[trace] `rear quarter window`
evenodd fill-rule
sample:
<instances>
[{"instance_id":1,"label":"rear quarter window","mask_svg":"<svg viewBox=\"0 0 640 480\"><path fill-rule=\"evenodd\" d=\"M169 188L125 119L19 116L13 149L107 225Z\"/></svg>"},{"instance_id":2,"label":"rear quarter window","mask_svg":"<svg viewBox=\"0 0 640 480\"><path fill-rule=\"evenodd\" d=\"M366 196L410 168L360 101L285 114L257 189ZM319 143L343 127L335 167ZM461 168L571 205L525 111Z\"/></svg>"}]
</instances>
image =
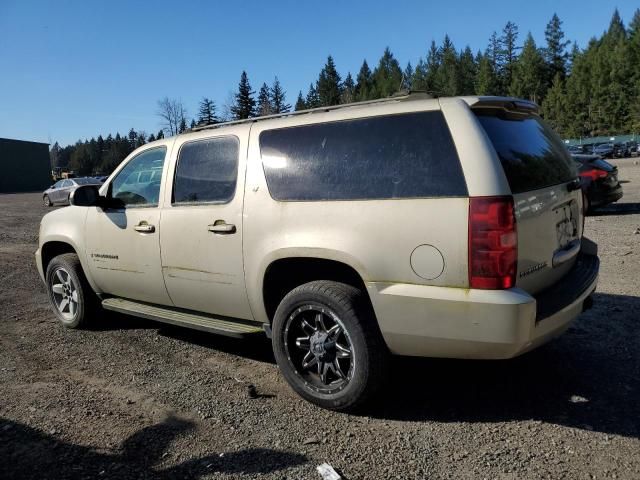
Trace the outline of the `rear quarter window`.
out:
<instances>
[{"instance_id":1,"label":"rear quarter window","mask_svg":"<svg viewBox=\"0 0 640 480\"><path fill-rule=\"evenodd\" d=\"M259 141L264 170L271 197L281 201L354 200L413 198L451 196L467 196L467 188L453 141L442 113L437 111L374 117L262 131Z\"/></svg>"},{"instance_id":2,"label":"rear quarter window","mask_svg":"<svg viewBox=\"0 0 640 480\"><path fill-rule=\"evenodd\" d=\"M577 169L566 147L556 133L536 115L515 113L499 109L479 109L474 111L483 128L497 152L512 192L519 193L535 190L571 181L577 176Z\"/></svg>"}]
</instances>

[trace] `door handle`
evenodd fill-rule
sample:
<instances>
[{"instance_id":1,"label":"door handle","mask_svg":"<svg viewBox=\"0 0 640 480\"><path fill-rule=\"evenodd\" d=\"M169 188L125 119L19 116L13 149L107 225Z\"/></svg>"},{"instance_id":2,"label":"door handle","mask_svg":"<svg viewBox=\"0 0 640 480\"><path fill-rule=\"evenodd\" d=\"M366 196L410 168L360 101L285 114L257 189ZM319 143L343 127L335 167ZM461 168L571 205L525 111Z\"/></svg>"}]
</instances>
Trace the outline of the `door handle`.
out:
<instances>
[{"instance_id":1,"label":"door handle","mask_svg":"<svg viewBox=\"0 0 640 480\"><path fill-rule=\"evenodd\" d=\"M134 226L134 229L139 232L144 233L151 233L155 232L155 226L149 224L145 222L140 222L138 225Z\"/></svg>"},{"instance_id":2,"label":"door handle","mask_svg":"<svg viewBox=\"0 0 640 480\"><path fill-rule=\"evenodd\" d=\"M213 224L208 225L208 231L219 234L231 234L236 233L236 229L235 225L231 224L227 224L224 220L218 220Z\"/></svg>"}]
</instances>

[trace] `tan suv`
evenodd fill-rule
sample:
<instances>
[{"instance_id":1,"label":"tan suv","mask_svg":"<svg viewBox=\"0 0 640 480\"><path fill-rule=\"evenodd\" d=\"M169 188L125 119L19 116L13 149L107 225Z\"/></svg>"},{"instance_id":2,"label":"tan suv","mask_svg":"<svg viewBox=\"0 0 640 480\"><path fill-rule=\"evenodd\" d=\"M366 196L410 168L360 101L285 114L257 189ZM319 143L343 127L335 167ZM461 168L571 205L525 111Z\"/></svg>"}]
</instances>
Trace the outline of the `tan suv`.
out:
<instances>
[{"instance_id":1,"label":"tan suv","mask_svg":"<svg viewBox=\"0 0 640 480\"><path fill-rule=\"evenodd\" d=\"M211 126L147 144L132 153L101 187L80 187L71 198L72 206L49 213L43 218L36 261L58 319L69 328L84 326L96 318L97 307L235 337L265 334L271 337L276 360L287 381L304 398L330 409L349 409L361 403L383 383L390 354L457 358L502 359L523 353L562 333L589 303L597 281L599 264L594 244L583 238L582 198L575 168L562 142L538 117L535 105L518 99L487 97L439 98L410 95L386 100L326 108Z\"/></svg>"}]
</instances>

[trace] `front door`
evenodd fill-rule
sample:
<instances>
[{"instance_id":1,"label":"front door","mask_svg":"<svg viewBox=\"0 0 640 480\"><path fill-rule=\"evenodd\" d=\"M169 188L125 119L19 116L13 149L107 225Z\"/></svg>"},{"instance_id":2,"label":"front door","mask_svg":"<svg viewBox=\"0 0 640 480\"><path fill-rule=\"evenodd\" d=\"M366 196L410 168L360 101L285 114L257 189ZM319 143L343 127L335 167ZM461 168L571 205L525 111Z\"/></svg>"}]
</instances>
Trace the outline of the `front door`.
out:
<instances>
[{"instance_id":1,"label":"front door","mask_svg":"<svg viewBox=\"0 0 640 480\"><path fill-rule=\"evenodd\" d=\"M107 186L107 197L113 205L109 208L91 207L86 222L86 251L92 276L96 284L103 292L116 296L159 304L172 305L165 287L160 262L160 212L159 203L162 175L164 168L167 147L162 146L148 149L143 151L128 161Z\"/></svg>"},{"instance_id":2,"label":"front door","mask_svg":"<svg viewBox=\"0 0 640 480\"><path fill-rule=\"evenodd\" d=\"M169 172L173 189L165 194L165 206L162 212L160 239L161 243L162 267L167 290L175 306L182 308L224 316L245 319L252 319L245 287L242 251L242 211L245 161L240 158L240 152L247 152L248 126L237 126L230 134L211 138L211 132L204 132L200 138L176 144L173 151L178 151L177 158Z\"/></svg>"}]
</instances>

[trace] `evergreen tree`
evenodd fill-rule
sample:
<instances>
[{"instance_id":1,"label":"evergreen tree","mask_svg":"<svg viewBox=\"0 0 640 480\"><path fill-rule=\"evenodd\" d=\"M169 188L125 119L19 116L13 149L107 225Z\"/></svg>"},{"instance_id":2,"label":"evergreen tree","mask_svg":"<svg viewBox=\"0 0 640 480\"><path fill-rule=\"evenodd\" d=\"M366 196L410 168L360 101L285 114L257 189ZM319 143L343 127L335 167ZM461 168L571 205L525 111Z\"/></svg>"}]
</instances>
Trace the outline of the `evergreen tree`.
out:
<instances>
[{"instance_id":1,"label":"evergreen tree","mask_svg":"<svg viewBox=\"0 0 640 480\"><path fill-rule=\"evenodd\" d=\"M563 86L562 74L559 70L555 76L551 86L548 91L542 106L541 111L542 115L553 129L560 134L566 134L566 121L567 107L566 98Z\"/></svg>"},{"instance_id":2,"label":"evergreen tree","mask_svg":"<svg viewBox=\"0 0 640 480\"><path fill-rule=\"evenodd\" d=\"M421 58L420 58L413 73L412 77L410 82L412 90L417 91L425 91L429 90L427 78L427 65L425 61Z\"/></svg>"},{"instance_id":3,"label":"evergreen tree","mask_svg":"<svg viewBox=\"0 0 640 480\"><path fill-rule=\"evenodd\" d=\"M436 71L435 82L435 89L440 95L447 96L453 96L457 95L459 89L458 84L459 79L458 60L457 52L453 44L448 35L445 36L440 52L441 61Z\"/></svg>"},{"instance_id":4,"label":"evergreen tree","mask_svg":"<svg viewBox=\"0 0 640 480\"><path fill-rule=\"evenodd\" d=\"M508 95L531 100L541 104L545 90L545 66L543 57L536 45L530 32L526 39L520 56L516 62L513 72L513 76ZM556 74L562 79L562 74L559 70Z\"/></svg>"},{"instance_id":5,"label":"evergreen tree","mask_svg":"<svg viewBox=\"0 0 640 480\"><path fill-rule=\"evenodd\" d=\"M190 129L192 129L196 128L197 124L195 120L196 119L192 119L190 123Z\"/></svg>"},{"instance_id":6,"label":"evergreen tree","mask_svg":"<svg viewBox=\"0 0 640 480\"><path fill-rule=\"evenodd\" d=\"M144 132L140 131L142 132L137 132L137 137L135 149L147 143L146 135L145 132Z\"/></svg>"},{"instance_id":7,"label":"evergreen tree","mask_svg":"<svg viewBox=\"0 0 640 480\"><path fill-rule=\"evenodd\" d=\"M622 20L619 13L618 9L616 8L612 16L609 27L605 35L605 38L608 38L614 41L618 41L626 39L626 35L627 33Z\"/></svg>"},{"instance_id":8,"label":"evergreen tree","mask_svg":"<svg viewBox=\"0 0 640 480\"><path fill-rule=\"evenodd\" d=\"M571 74L573 66L575 60L581 53L581 52L577 44L577 42L574 42L570 53L568 57L567 67L566 70L566 74L569 75Z\"/></svg>"},{"instance_id":9,"label":"evergreen tree","mask_svg":"<svg viewBox=\"0 0 640 480\"><path fill-rule=\"evenodd\" d=\"M498 82L497 77L491 57L488 55L483 55L479 53L477 57L478 71L475 82L475 90L477 95L494 95L498 94Z\"/></svg>"},{"instance_id":10,"label":"evergreen tree","mask_svg":"<svg viewBox=\"0 0 640 480\"><path fill-rule=\"evenodd\" d=\"M186 131L187 129L187 125L186 118L183 117L180 122L178 130L178 133L182 133Z\"/></svg>"},{"instance_id":11,"label":"evergreen tree","mask_svg":"<svg viewBox=\"0 0 640 480\"><path fill-rule=\"evenodd\" d=\"M257 116L266 116L272 113L271 105L271 101L270 90L267 84L263 83L262 87L260 89L258 94L257 109Z\"/></svg>"},{"instance_id":12,"label":"evergreen tree","mask_svg":"<svg viewBox=\"0 0 640 480\"><path fill-rule=\"evenodd\" d=\"M640 68L633 68L630 77L630 86L631 108L629 114L629 120L626 131L636 132L640 131ZM627 54L628 56L628 63L635 66L640 65L640 9L636 9L633 18L629 25Z\"/></svg>"},{"instance_id":13,"label":"evergreen tree","mask_svg":"<svg viewBox=\"0 0 640 480\"><path fill-rule=\"evenodd\" d=\"M309 90L306 97L305 101L307 108L311 109L321 106L320 100L317 88L312 84L310 84Z\"/></svg>"},{"instance_id":14,"label":"evergreen tree","mask_svg":"<svg viewBox=\"0 0 640 480\"><path fill-rule=\"evenodd\" d=\"M197 121L197 125L209 125L213 124L218 123L218 119L216 115L216 107L214 101L204 96L199 105L199 111Z\"/></svg>"},{"instance_id":15,"label":"evergreen tree","mask_svg":"<svg viewBox=\"0 0 640 480\"><path fill-rule=\"evenodd\" d=\"M136 131L132 128L131 128L128 135L128 139L131 147L131 149L135 149L137 141L137 135Z\"/></svg>"},{"instance_id":16,"label":"evergreen tree","mask_svg":"<svg viewBox=\"0 0 640 480\"><path fill-rule=\"evenodd\" d=\"M503 29L503 33L500 39L500 59L498 72L502 91L506 92L511 84L516 61L518 56L517 51L521 48L517 46L518 28L516 24L510 21L509 20Z\"/></svg>"},{"instance_id":17,"label":"evergreen tree","mask_svg":"<svg viewBox=\"0 0 640 480\"><path fill-rule=\"evenodd\" d=\"M561 27L562 22L555 12L545 29L546 48L544 50L544 59L546 63L547 84L550 85L558 72L563 80L566 78L568 55L566 48L570 42L564 40L564 33Z\"/></svg>"},{"instance_id":18,"label":"evergreen tree","mask_svg":"<svg viewBox=\"0 0 640 480\"><path fill-rule=\"evenodd\" d=\"M424 82L426 87L426 90L438 93L437 77L442 61L441 51L436 45L435 41L432 41L427 56L425 74Z\"/></svg>"},{"instance_id":19,"label":"evergreen tree","mask_svg":"<svg viewBox=\"0 0 640 480\"><path fill-rule=\"evenodd\" d=\"M412 81L414 74L414 70L411 64L411 62L408 62L403 72L403 74L402 89L409 90L411 90L412 86Z\"/></svg>"},{"instance_id":20,"label":"evergreen tree","mask_svg":"<svg viewBox=\"0 0 640 480\"><path fill-rule=\"evenodd\" d=\"M148 142L150 143L155 141L156 139L155 135L152 133L151 133L148 138Z\"/></svg>"},{"instance_id":21,"label":"evergreen tree","mask_svg":"<svg viewBox=\"0 0 640 480\"><path fill-rule=\"evenodd\" d=\"M473 95L475 92L475 79L477 75L477 65L470 47L468 46L459 54L458 71L459 76L458 81L458 90L457 94L464 95Z\"/></svg>"},{"instance_id":22,"label":"evergreen tree","mask_svg":"<svg viewBox=\"0 0 640 480\"><path fill-rule=\"evenodd\" d=\"M357 81L356 85L355 92L356 101L364 101L373 98L373 83L372 74L370 69L365 59L361 67L357 77Z\"/></svg>"},{"instance_id":23,"label":"evergreen tree","mask_svg":"<svg viewBox=\"0 0 640 480\"><path fill-rule=\"evenodd\" d=\"M255 116L255 109L256 103L253 97L254 93L251 89L246 72L243 70L239 84L238 91L235 95L235 100L234 105L231 106L230 110L235 120L246 119Z\"/></svg>"},{"instance_id":24,"label":"evergreen tree","mask_svg":"<svg viewBox=\"0 0 640 480\"><path fill-rule=\"evenodd\" d=\"M402 71L398 62L394 57L389 48L387 47L379 61L378 65L374 71L372 76L373 80L373 86L374 98L383 98L391 96L401 88L402 76Z\"/></svg>"},{"instance_id":25,"label":"evergreen tree","mask_svg":"<svg viewBox=\"0 0 640 480\"><path fill-rule=\"evenodd\" d=\"M308 108L304 98L302 94L302 91L299 91L299 94L294 108L296 112L297 111L304 110Z\"/></svg>"},{"instance_id":26,"label":"evergreen tree","mask_svg":"<svg viewBox=\"0 0 640 480\"><path fill-rule=\"evenodd\" d=\"M331 55L329 55L326 63L320 73L317 83L317 91L320 103L320 106L328 106L340 104L341 90L341 79L336 69L334 61Z\"/></svg>"},{"instance_id":27,"label":"evergreen tree","mask_svg":"<svg viewBox=\"0 0 640 480\"><path fill-rule=\"evenodd\" d=\"M157 140L165 138L164 137L164 132L162 129L157 133L156 138Z\"/></svg>"},{"instance_id":28,"label":"evergreen tree","mask_svg":"<svg viewBox=\"0 0 640 480\"><path fill-rule=\"evenodd\" d=\"M494 31L489 39L489 43L485 52L485 56L486 56L491 64L493 71L497 73L499 71L501 64L501 47L500 40L497 35L497 31Z\"/></svg>"},{"instance_id":29,"label":"evergreen tree","mask_svg":"<svg viewBox=\"0 0 640 480\"><path fill-rule=\"evenodd\" d=\"M285 113L289 112L292 106L286 103L286 94L279 81L275 76L273 84L270 90L271 102L271 109L274 114Z\"/></svg>"},{"instance_id":30,"label":"evergreen tree","mask_svg":"<svg viewBox=\"0 0 640 480\"><path fill-rule=\"evenodd\" d=\"M350 71L346 77L343 83L341 97L341 104L351 103L355 101L355 83L352 77Z\"/></svg>"},{"instance_id":31,"label":"evergreen tree","mask_svg":"<svg viewBox=\"0 0 640 480\"><path fill-rule=\"evenodd\" d=\"M602 129L606 135L621 132L632 122L631 106L634 94L633 84L629 81L633 76L632 70L637 70L636 65L629 64L629 42L626 29L616 8L612 17L608 31L604 35L599 51L601 74L600 80L606 85L605 95L601 100L601 107L603 111L603 122Z\"/></svg>"}]
</instances>

